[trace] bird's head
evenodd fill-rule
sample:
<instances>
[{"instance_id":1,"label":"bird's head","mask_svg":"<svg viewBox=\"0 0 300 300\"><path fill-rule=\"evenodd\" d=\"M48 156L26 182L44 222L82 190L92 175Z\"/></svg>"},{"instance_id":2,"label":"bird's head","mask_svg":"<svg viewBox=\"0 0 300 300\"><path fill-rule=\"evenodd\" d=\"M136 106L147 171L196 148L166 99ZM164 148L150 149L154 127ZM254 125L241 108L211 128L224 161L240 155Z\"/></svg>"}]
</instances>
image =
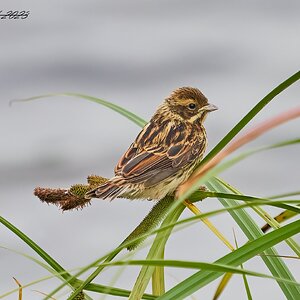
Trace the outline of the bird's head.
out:
<instances>
[{"instance_id":1,"label":"bird's head","mask_svg":"<svg viewBox=\"0 0 300 300\"><path fill-rule=\"evenodd\" d=\"M172 113L174 115L182 120L188 121L188 122L192 123L196 121L203 121L209 112L219 109L214 105L209 103L207 99L201 92L199 89L190 87L182 87L173 91L170 96L165 99L165 104Z\"/></svg>"}]
</instances>

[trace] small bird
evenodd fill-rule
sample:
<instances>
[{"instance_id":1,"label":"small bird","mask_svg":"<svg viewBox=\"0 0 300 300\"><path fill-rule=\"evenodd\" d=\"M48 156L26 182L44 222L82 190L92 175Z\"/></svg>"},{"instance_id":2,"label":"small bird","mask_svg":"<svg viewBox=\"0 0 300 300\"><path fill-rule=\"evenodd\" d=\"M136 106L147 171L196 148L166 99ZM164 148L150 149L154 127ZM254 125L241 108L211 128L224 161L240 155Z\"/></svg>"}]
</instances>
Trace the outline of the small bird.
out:
<instances>
[{"instance_id":1,"label":"small bird","mask_svg":"<svg viewBox=\"0 0 300 300\"><path fill-rule=\"evenodd\" d=\"M107 199L113 199L117 197L124 197L132 199L138 199L159 200L163 198L167 195L173 195L179 185L187 180L203 156L207 145L207 138L205 129L203 125L208 113L219 109L214 105L209 103L206 97L201 93L199 89L190 87L181 87L172 92L159 107L149 122L144 127L129 148L120 159L114 170L116 175L103 184L89 191L85 195L86 199L96 198Z\"/></svg>"}]
</instances>

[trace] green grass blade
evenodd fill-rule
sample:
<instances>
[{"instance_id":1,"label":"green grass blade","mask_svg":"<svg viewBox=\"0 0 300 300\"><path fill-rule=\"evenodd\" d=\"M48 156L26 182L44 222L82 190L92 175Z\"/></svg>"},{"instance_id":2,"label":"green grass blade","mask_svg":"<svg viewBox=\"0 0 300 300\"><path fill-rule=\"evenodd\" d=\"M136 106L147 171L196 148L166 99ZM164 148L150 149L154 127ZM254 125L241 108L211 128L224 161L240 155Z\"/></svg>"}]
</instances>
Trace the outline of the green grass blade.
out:
<instances>
[{"instance_id":1,"label":"green grass blade","mask_svg":"<svg viewBox=\"0 0 300 300\"><path fill-rule=\"evenodd\" d=\"M215 152L214 154L208 153L211 157L221 150L220 145L222 146L223 141L223 147L251 120L254 116L278 94L300 78L300 72L298 72L295 74L276 88L259 103L240 121L222 141L214 148ZM103 100L97 98L84 95L80 94L71 93L59 94L61 95L70 96L84 98L90 101L92 101L105 106L114 110L126 117L133 122L139 126L144 127L145 121L137 116L126 110L120 107ZM34 97L26 100L32 100L37 99L42 97ZM87 281L85 284L85 288L88 288L92 284L86 285ZM54 96L53 94L51 95L47 95L41 96L43 97ZM70 274L70 279L75 280ZM219 150L215 150L218 146L219 146ZM227 142L225 141L227 136ZM206 158L207 160L210 158Z\"/></svg>"},{"instance_id":2,"label":"green grass blade","mask_svg":"<svg viewBox=\"0 0 300 300\"><path fill-rule=\"evenodd\" d=\"M229 199L234 199L238 200L249 201L245 204L242 204L235 207L231 207L217 210L205 213L200 216L194 216L180 221L175 224L173 223L163 226L159 229L148 232L143 236L141 236L134 238L129 241L123 242L120 247L117 248L111 252L93 262L87 266L81 269L81 271L74 275L74 279L87 271L91 268L97 265L107 257L113 255L113 256L120 252L121 250L130 246L130 245L138 243L138 240L143 240L148 237L152 235L165 230L176 225L180 225L189 222L197 221L202 218L207 217L226 212L229 210L234 210L246 207L250 207L260 205L269 205L280 206L281 200L276 200L272 201L267 199L260 198L247 196L224 193L208 192L204 192L198 193L194 193L190 200L195 201L203 200L203 194L205 198L206 197L213 197L222 196ZM58 291L65 286L65 284L57 288L54 292L49 295L54 295ZM292 202L296 201L299 202L299 200L287 200L287 202ZM97 273L93 273L93 277L99 274L99 270ZM98 268L104 269L103 265ZM297 213L300 209L296 208ZM292 210L294 208L291 206Z\"/></svg>"},{"instance_id":3,"label":"green grass blade","mask_svg":"<svg viewBox=\"0 0 300 300\"><path fill-rule=\"evenodd\" d=\"M135 114L129 111L122 107L112 103L96 97L91 96L78 93L55 93L53 94L49 94L32 97L24 99L16 100L12 100L11 103L18 102L24 102L36 100L44 98L60 96L67 96L85 99L102 105L115 111L122 115L136 124L141 127L143 127L146 123L147 122Z\"/></svg>"},{"instance_id":4,"label":"green grass blade","mask_svg":"<svg viewBox=\"0 0 300 300\"><path fill-rule=\"evenodd\" d=\"M0 217L0 222L20 238L44 260L50 266L58 273L61 274L60 276L63 281L68 280L70 279L71 275L60 265L49 255L40 247L32 240L26 235L7 220L1 216Z\"/></svg>"},{"instance_id":5,"label":"green grass blade","mask_svg":"<svg viewBox=\"0 0 300 300\"><path fill-rule=\"evenodd\" d=\"M253 205L252 209L263 219L273 228L279 228L280 226L280 224L274 219L265 211L260 207L254 207ZM285 240L287 241L286 242L290 247L296 254L299 258L300 256L300 248L299 246L294 239L290 238ZM219 179L217 180L222 184L228 189L235 193L240 194L242 194L237 190L235 189L231 186L223 181Z\"/></svg>"},{"instance_id":6,"label":"green grass blade","mask_svg":"<svg viewBox=\"0 0 300 300\"><path fill-rule=\"evenodd\" d=\"M200 186L204 184L212 178L216 176L220 173L224 171L246 158L257 153L264 151L278 148L292 145L299 144L300 143L300 139L296 137L296 139L286 141L253 149L246 151L238 155L233 158L226 161L217 165L208 171L198 180L182 195L180 197L177 202L181 202L189 198L192 193L198 190L199 186ZM175 203L174 207L179 204Z\"/></svg>"},{"instance_id":7,"label":"green grass blade","mask_svg":"<svg viewBox=\"0 0 300 300\"><path fill-rule=\"evenodd\" d=\"M123 297L127 299L128 299L129 295L130 295L130 291L122 289L118 289L113 287L110 287L106 286L104 290L99 284L89 283L85 288L85 290L95 292L97 293L110 295L115 296ZM144 293L140 299L153 300L157 298L157 297L154 296L149 294Z\"/></svg>"},{"instance_id":8,"label":"green grass blade","mask_svg":"<svg viewBox=\"0 0 300 300\"><path fill-rule=\"evenodd\" d=\"M203 160L201 164L209 160L214 156L230 142L256 115L276 96L286 89L291 85L300 79L300 70L286 80L280 84L275 88L267 95L232 129L211 151ZM119 113L127 118L132 121L139 126L142 127L146 124L146 121L138 116L127 110L117 105L99 98L91 96L78 93L56 93L50 94L37 96L19 100L14 100L9 103L22 102L35 100L43 98L59 96L69 96L73 97L82 98L102 105L107 107Z\"/></svg>"},{"instance_id":9,"label":"green grass blade","mask_svg":"<svg viewBox=\"0 0 300 300\"><path fill-rule=\"evenodd\" d=\"M249 275L249 276L273 279L293 285L300 286L300 282L298 282L291 280L273 276L241 268L227 265L218 263L211 263L195 261L171 260L165 260L159 259L153 260L148 259L144 260L140 260L120 261L104 264L104 265L109 266L118 266L122 265L136 266L140 265L145 266L150 266L171 267L175 268L196 269L207 270L216 272L225 273L230 273L244 275Z\"/></svg>"},{"instance_id":10,"label":"green grass blade","mask_svg":"<svg viewBox=\"0 0 300 300\"><path fill-rule=\"evenodd\" d=\"M300 195L300 191L293 191L295 192L291 192L282 194L273 195L268 197L270 199L277 199L289 197L296 196Z\"/></svg>"},{"instance_id":11,"label":"green grass blade","mask_svg":"<svg viewBox=\"0 0 300 300\"><path fill-rule=\"evenodd\" d=\"M49 266L53 268L60 279L65 283L64 285L68 284L72 287L75 288L83 282L75 278L69 273L60 265L47 253L31 239L26 235L7 220L0 215L0 222L20 238L46 262ZM100 293L105 293L117 296L128 297L130 293L130 291L122 289L96 284L86 286L86 290L96 291ZM143 299L154 299L152 295L143 295Z\"/></svg>"},{"instance_id":12,"label":"green grass blade","mask_svg":"<svg viewBox=\"0 0 300 300\"><path fill-rule=\"evenodd\" d=\"M259 102L239 121L221 141L209 152L199 165L204 164L210 160L218 153L238 134L257 114L268 104L278 95L294 83L300 79L300 70L290 77L276 87Z\"/></svg>"},{"instance_id":13,"label":"green grass blade","mask_svg":"<svg viewBox=\"0 0 300 300\"><path fill-rule=\"evenodd\" d=\"M245 288L245 290L247 295L247 299L249 300L253 300L251 292L248 281L246 275L243 275L243 280Z\"/></svg>"},{"instance_id":14,"label":"green grass blade","mask_svg":"<svg viewBox=\"0 0 300 300\"><path fill-rule=\"evenodd\" d=\"M23 290L27 287L31 286L40 282L51 279L55 277L61 278L62 273L58 273L52 268L46 264L39 260L25 253L11 249L6 247L0 246L2 249L10 251L14 253L22 256L32 261L40 266L53 275L49 276L36 280L30 283L23 285L22 286ZM19 288L17 288L10 291L0 295L0 299L4 298L9 295L19 290ZM92 299L90 298L89 298L86 294L87 299Z\"/></svg>"},{"instance_id":15,"label":"green grass blade","mask_svg":"<svg viewBox=\"0 0 300 300\"><path fill-rule=\"evenodd\" d=\"M155 231L147 233L143 236L139 236L131 239L127 241L122 242L120 246L110 253L93 262L84 268L83 267L82 271L74 275L74 277L77 277L96 265L106 258L106 262L111 261L122 249L130 247L134 245L145 238L157 232ZM104 268L105 265L101 265L91 274L88 277L74 292L67 300L71 300L75 298L79 294L81 290L86 289L91 282L97 277ZM169 233L164 233L162 230L155 240L158 242L154 245L155 250L152 251L157 254L158 253L158 249L162 249L160 243L161 239L168 238L163 236L171 233L171 226L165 229L169 231ZM47 296L52 296L59 290L65 286L63 284ZM175 221L172 216L171 220L167 219L163 222L162 226L167 222L169 223L172 221L173 224ZM148 272L147 275L150 274L149 281L153 273ZM139 293L142 291L139 289ZM143 293L140 294L143 295Z\"/></svg>"},{"instance_id":16,"label":"green grass blade","mask_svg":"<svg viewBox=\"0 0 300 300\"><path fill-rule=\"evenodd\" d=\"M253 201L249 203L238 205L236 207L232 207L221 209L206 213L203 213L202 215L190 217L191 218L184 219L175 223L173 222L167 225L164 225L168 223L163 223L159 230L154 230L154 231L147 234L147 237L156 233L165 231L166 229L173 228L176 224L176 226L187 223L188 222L196 221L202 218L208 217L214 215L218 213L226 212L229 210L234 210L249 206L256 205L268 204L272 202L272 201L266 200L267 201L261 200L257 200L259 201ZM82 269L83 271L80 273L73 275L77 277L85 271L86 271L92 267L97 265L106 257L101 257L103 258L99 259L88 266ZM239 195L235 195L234 199L239 199L239 196L241 196L243 200L245 196ZM97 268L103 270L106 265L102 264ZM92 278L91 276L88 281L92 280L94 278L95 274L99 274L99 272L92 274ZM111 255L116 252L119 252L120 247L119 250L117 249L107 255ZM129 244L129 241L127 244L123 244L122 247L126 248ZM220 195L228 195L228 198L230 198L232 194L226 194L224 193ZM132 240L131 243L134 242L135 244L135 240ZM150 274L149 279L150 281L151 276ZM155 250L152 251L155 253ZM275 203L277 200L274 201Z\"/></svg>"},{"instance_id":17,"label":"green grass blade","mask_svg":"<svg viewBox=\"0 0 300 300\"><path fill-rule=\"evenodd\" d=\"M78 273L73 276L77 277L96 265L100 262L105 259L105 262L109 262L119 253L125 248L132 250L151 234L154 234L150 231L154 231L155 228L167 213L168 208L173 201L170 197L166 197L158 202L142 222L142 227L138 226L120 245L120 246L106 256L102 257L85 267ZM104 265L100 266L91 274L88 277L82 284L69 298L69 300L75 298L79 294L82 289L85 289L86 285L89 283L101 273L104 268ZM62 288L64 287L64 283L62 285L55 289L48 297L52 296ZM161 215L156 220L158 224L151 224L150 221L155 219L154 218L153 214ZM147 224L150 228L144 228ZM158 213L157 210L161 210Z\"/></svg>"},{"instance_id":18,"label":"green grass blade","mask_svg":"<svg viewBox=\"0 0 300 300\"><path fill-rule=\"evenodd\" d=\"M292 206L286 203L288 203L299 204L300 200L295 199L291 200L285 200L281 199L281 200L277 199L277 201L272 201L271 199L265 198L253 197L253 196L237 194L227 193L214 192L212 191L206 192L202 192L196 191L190 196L190 200L193 201L201 201L198 199L203 197L208 198L221 198L239 200L247 202L253 202L257 201L272 206L287 209L290 211L294 212L296 214L300 214L300 208L295 206Z\"/></svg>"},{"instance_id":19,"label":"green grass blade","mask_svg":"<svg viewBox=\"0 0 300 300\"><path fill-rule=\"evenodd\" d=\"M40 266L46 270L50 273L52 273L56 278L58 274L53 268L52 268L47 264L46 264L39 260L34 257L22 252L12 249L2 246L0 246L0 248L14 253L24 257L32 261L36 264ZM0 297L1 299L1 295Z\"/></svg>"},{"instance_id":20,"label":"green grass blade","mask_svg":"<svg viewBox=\"0 0 300 300\"><path fill-rule=\"evenodd\" d=\"M300 232L300 220L298 220L263 236L251 241L233 252L232 252L217 260L215 263L228 266L236 266L240 265L248 260L272 247L285 239L290 237ZM175 299L177 300L184 299L188 296L222 275L223 273L212 271L201 270L183 281L171 289L164 295L158 298L161 300L171 300ZM290 294L289 292L286 299L292 299L294 300L299 299L300 294L296 285L285 284L289 287ZM277 276L281 278L295 282L294 278L288 278L281 276Z\"/></svg>"},{"instance_id":21,"label":"green grass blade","mask_svg":"<svg viewBox=\"0 0 300 300\"><path fill-rule=\"evenodd\" d=\"M140 232L142 235L135 236L129 235L130 238L125 239L121 244L121 245L108 254L103 256L81 269L81 271L75 274L74 277L75 279L81 275L97 265L104 260L107 262L111 261L116 255L126 248L132 249L136 245L151 235L158 233L159 232L151 228L149 232L148 231L144 232ZM82 284L70 297L75 297L80 291L80 289L86 289L86 284L91 281L100 274L100 273L104 268L103 264L97 268ZM171 199L166 197L166 198L162 200L156 205L156 209L160 208L160 209L164 210L163 214L166 214L165 209L166 211L170 203ZM52 296L65 286L65 283L64 283L51 292L45 300ZM154 212L151 210L150 214Z\"/></svg>"},{"instance_id":22,"label":"green grass blade","mask_svg":"<svg viewBox=\"0 0 300 300\"><path fill-rule=\"evenodd\" d=\"M247 297L248 300L252 300L252 297L249 284L247 278L248 277L244 274L242 275L245 289ZM239 247L236 235L234 229L233 232L234 237L235 241L235 244L236 248L240 248ZM240 265L241 269L245 269L244 268L243 264Z\"/></svg>"},{"instance_id":23,"label":"green grass blade","mask_svg":"<svg viewBox=\"0 0 300 300\"><path fill-rule=\"evenodd\" d=\"M146 288L154 271L154 266L143 266L135 283L135 284L129 299L130 300L140 299ZM164 251L165 245L171 233L174 225L158 233L151 247L147 256L147 260L154 259L160 256L163 251ZM183 205L177 207L175 211L172 214L168 214L166 218L162 224L161 227L168 225L173 224L177 221L184 209Z\"/></svg>"},{"instance_id":24,"label":"green grass blade","mask_svg":"<svg viewBox=\"0 0 300 300\"><path fill-rule=\"evenodd\" d=\"M155 295L159 296L164 294L165 292L165 285L164 266L155 266L155 268L152 277L152 294ZM162 260L164 259L164 248L161 252L159 257L158 258Z\"/></svg>"},{"instance_id":25,"label":"green grass blade","mask_svg":"<svg viewBox=\"0 0 300 300\"><path fill-rule=\"evenodd\" d=\"M258 226L244 209L239 210L229 211L229 212L233 218L250 241L258 238L264 235L261 230ZM276 257L278 254L275 249L269 249L264 253L272 256L266 256L262 257L263 261L269 269L273 276L294 280L293 276L283 261L280 257ZM287 299L297 299L296 295L300 297L300 289L298 288L292 287L283 283L278 283L280 287L285 295ZM220 191L222 192L226 192L226 189L216 180L212 180L208 185L211 189ZM233 207L239 204L235 200L231 200L220 198L218 198L221 203L224 207ZM268 257L268 259L265 258Z\"/></svg>"},{"instance_id":26,"label":"green grass blade","mask_svg":"<svg viewBox=\"0 0 300 300\"><path fill-rule=\"evenodd\" d=\"M252 209L268 223L273 228L277 228L281 227L279 223L273 218L264 210L260 207L252 207ZM300 258L300 248L296 241L294 239L290 238L285 240L287 241L286 242L298 257Z\"/></svg>"},{"instance_id":27,"label":"green grass blade","mask_svg":"<svg viewBox=\"0 0 300 300\"><path fill-rule=\"evenodd\" d=\"M80 271L73 276L71 280L77 280L78 284L76 285L76 289L68 299L76 299L76 297L83 289L83 288L88 290L88 285L104 268L104 266L101 266L96 269L84 282L82 281L79 282L77 279L80 275L84 273L91 268L92 268L102 261L106 262L106 263L111 261L114 257L120 253L123 248L121 247L117 247L117 248L107 255L102 257L98 259L94 262L81 269L81 271ZM63 282L63 284L59 286L49 294L46 296L45 300L51 299L52 295L53 296L67 284ZM107 292L111 291L114 292L114 288L110 287L106 287L100 291L104 294L110 294ZM128 296L130 292L125 294Z\"/></svg>"}]
</instances>

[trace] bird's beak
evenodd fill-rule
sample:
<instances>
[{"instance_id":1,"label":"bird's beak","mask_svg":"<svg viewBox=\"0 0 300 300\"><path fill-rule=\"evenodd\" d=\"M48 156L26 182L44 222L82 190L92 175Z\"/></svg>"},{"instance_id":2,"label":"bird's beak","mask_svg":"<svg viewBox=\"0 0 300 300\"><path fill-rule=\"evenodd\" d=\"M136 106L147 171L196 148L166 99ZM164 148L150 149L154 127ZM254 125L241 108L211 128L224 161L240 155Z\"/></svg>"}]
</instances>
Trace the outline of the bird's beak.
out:
<instances>
[{"instance_id":1,"label":"bird's beak","mask_svg":"<svg viewBox=\"0 0 300 300\"><path fill-rule=\"evenodd\" d=\"M209 104L204 107L205 111L211 112L212 111L218 110L218 107L212 104Z\"/></svg>"}]
</instances>

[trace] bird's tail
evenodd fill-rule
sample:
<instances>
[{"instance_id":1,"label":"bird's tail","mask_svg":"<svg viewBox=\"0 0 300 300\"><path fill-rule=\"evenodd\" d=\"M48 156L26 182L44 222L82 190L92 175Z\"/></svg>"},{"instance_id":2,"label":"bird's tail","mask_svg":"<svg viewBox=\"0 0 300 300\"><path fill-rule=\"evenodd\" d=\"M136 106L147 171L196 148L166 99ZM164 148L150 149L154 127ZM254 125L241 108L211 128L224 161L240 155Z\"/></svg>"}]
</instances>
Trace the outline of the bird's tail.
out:
<instances>
[{"instance_id":1,"label":"bird's tail","mask_svg":"<svg viewBox=\"0 0 300 300\"><path fill-rule=\"evenodd\" d=\"M96 198L106 199L108 198L112 200L117 197L121 195L127 190L127 186L122 185L118 184L112 180L110 180L105 183L89 191L85 194L85 198L87 199Z\"/></svg>"}]
</instances>

